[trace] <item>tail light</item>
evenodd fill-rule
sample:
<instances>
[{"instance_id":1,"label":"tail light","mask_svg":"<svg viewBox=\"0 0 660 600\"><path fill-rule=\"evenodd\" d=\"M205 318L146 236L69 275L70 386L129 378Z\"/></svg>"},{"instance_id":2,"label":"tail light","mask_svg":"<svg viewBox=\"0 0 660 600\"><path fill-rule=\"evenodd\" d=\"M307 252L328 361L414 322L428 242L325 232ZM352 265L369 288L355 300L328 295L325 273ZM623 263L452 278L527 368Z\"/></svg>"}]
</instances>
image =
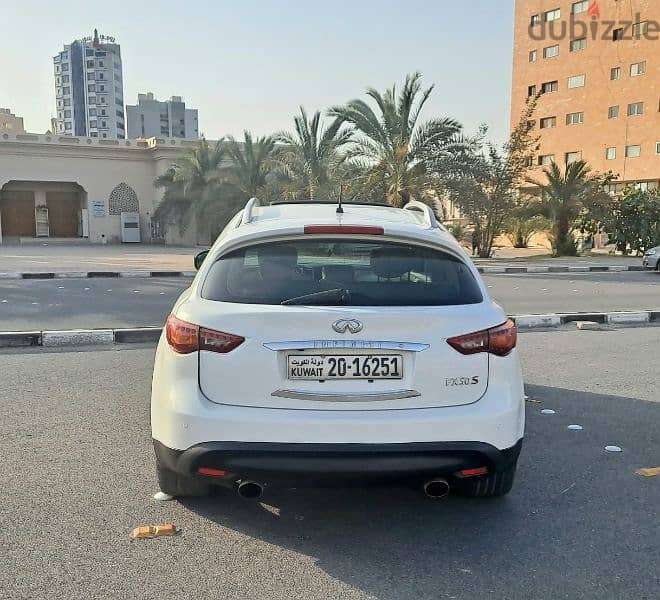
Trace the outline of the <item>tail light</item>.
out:
<instances>
[{"instance_id":1,"label":"tail light","mask_svg":"<svg viewBox=\"0 0 660 600\"><path fill-rule=\"evenodd\" d=\"M180 354L188 354L201 350L222 353L228 353L240 345L245 339L243 337L198 326L179 319L171 315L167 318L166 329L166 337L169 344L174 351Z\"/></svg>"},{"instance_id":2,"label":"tail light","mask_svg":"<svg viewBox=\"0 0 660 600\"><path fill-rule=\"evenodd\" d=\"M508 320L506 323L489 329L447 339L447 343L460 353L466 355L474 354L482 352L487 352L501 357L506 356L515 348L517 341L517 330L513 320Z\"/></svg>"}]
</instances>

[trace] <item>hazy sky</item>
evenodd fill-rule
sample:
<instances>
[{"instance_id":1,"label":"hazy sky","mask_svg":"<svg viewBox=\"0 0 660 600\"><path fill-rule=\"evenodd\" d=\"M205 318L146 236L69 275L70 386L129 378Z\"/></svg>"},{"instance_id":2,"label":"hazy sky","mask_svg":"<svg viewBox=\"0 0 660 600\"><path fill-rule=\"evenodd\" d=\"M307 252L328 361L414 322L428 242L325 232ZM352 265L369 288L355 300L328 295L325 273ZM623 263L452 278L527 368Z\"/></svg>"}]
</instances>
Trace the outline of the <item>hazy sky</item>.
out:
<instances>
[{"instance_id":1,"label":"hazy sky","mask_svg":"<svg viewBox=\"0 0 660 600\"><path fill-rule=\"evenodd\" d=\"M511 70L513 0L335 0L323 3L307 0L180 0L176 1L118 0L100 3L80 0L0 0L3 25L0 40L0 105L25 118L25 129L40 133L48 130L55 106L52 58L65 44L92 33L94 26L121 44L124 74L124 102L134 104L139 92L152 91L161 99L180 94L189 106L199 109L200 131L212 139L228 133L238 135L246 128L259 135L290 127L292 116L300 103L310 111L361 96L366 85L384 89L414 70L422 71L426 84L437 84L425 115L449 115L461 121L470 132L482 121L489 125L493 139L503 141L508 131Z\"/></svg>"}]
</instances>

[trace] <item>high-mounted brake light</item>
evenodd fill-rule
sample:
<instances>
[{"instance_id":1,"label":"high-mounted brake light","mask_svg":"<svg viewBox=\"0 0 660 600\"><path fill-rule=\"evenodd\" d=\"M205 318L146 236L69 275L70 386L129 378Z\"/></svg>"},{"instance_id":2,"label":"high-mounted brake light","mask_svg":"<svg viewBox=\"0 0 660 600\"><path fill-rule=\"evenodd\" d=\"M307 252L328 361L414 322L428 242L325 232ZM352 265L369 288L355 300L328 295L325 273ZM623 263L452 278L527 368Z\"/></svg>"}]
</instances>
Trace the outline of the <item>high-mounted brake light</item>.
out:
<instances>
[{"instance_id":1,"label":"high-mounted brake light","mask_svg":"<svg viewBox=\"0 0 660 600\"><path fill-rule=\"evenodd\" d=\"M245 341L243 337L202 327L187 322L170 315L167 320L166 327L166 337L169 344L174 351L180 354L188 354L201 350L205 350L220 353L228 353Z\"/></svg>"},{"instance_id":2,"label":"high-mounted brake light","mask_svg":"<svg viewBox=\"0 0 660 600\"><path fill-rule=\"evenodd\" d=\"M384 228L375 226L336 225L306 225L304 228L304 234L338 234L342 235L347 234L370 235L384 235Z\"/></svg>"},{"instance_id":3,"label":"high-mounted brake light","mask_svg":"<svg viewBox=\"0 0 660 600\"><path fill-rule=\"evenodd\" d=\"M447 339L447 343L460 353L466 355L474 354L482 352L487 352L501 357L506 356L515 348L517 341L517 330L513 320L509 320L503 324L489 329Z\"/></svg>"}]
</instances>

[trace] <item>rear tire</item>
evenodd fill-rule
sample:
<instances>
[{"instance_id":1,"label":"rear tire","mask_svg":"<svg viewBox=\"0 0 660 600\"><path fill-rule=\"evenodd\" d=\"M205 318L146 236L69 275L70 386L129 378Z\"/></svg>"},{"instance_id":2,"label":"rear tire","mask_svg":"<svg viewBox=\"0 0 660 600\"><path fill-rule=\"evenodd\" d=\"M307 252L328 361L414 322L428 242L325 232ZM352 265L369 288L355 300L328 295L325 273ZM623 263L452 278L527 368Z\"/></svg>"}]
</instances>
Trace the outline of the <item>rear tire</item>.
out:
<instances>
[{"instance_id":1,"label":"rear tire","mask_svg":"<svg viewBox=\"0 0 660 600\"><path fill-rule=\"evenodd\" d=\"M171 496L178 497L201 497L208 496L211 490L209 485L195 479L181 475L164 467L156 456L156 468L159 485L161 491Z\"/></svg>"},{"instance_id":2,"label":"rear tire","mask_svg":"<svg viewBox=\"0 0 660 600\"><path fill-rule=\"evenodd\" d=\"M516 465L514 464L506 469L488 474L488 475L459 480L456 487L457 493L463 496L477 498L499 497L508 494L512 489L515 477Z\"/></svg>"}]
</instances>

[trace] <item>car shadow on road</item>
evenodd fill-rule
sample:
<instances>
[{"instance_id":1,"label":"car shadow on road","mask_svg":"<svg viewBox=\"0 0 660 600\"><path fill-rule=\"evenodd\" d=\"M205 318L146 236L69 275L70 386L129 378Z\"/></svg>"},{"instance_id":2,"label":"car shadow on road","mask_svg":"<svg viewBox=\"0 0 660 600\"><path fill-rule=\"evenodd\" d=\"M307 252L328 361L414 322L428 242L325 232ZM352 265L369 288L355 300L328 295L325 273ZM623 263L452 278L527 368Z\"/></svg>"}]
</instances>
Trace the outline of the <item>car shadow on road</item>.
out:
<instances>
[{"instance_id":1,"label":"car shadow on road","mask_svg":"<svg viewBox=\"0 0 660 600\"><path fill-rule=\"evenodd\" d=\"M633 467L657 457L659 404L542 386L528 386L527 393L542 403L528 405L528 423L526 439L513 492L505 498L485 500L454 498L438 501L425 498L419 489L269 490L261 502L247 502L224 490L217 498L184 501L190 510L219 525L316 560L316 565L334 578L379 599L426 598L477 598L492 594L499 598L650 598L653 585L644 574L652 573L658 556L657 539L648 525L660 503L660 488L638 480ZM627 451L615 456L604 452L605 443L617 441ZM566 429L574 421L585 427L579 432ZM554 415L540 414L544 406L556 410Z\"/></svg>"}]
</instances>

